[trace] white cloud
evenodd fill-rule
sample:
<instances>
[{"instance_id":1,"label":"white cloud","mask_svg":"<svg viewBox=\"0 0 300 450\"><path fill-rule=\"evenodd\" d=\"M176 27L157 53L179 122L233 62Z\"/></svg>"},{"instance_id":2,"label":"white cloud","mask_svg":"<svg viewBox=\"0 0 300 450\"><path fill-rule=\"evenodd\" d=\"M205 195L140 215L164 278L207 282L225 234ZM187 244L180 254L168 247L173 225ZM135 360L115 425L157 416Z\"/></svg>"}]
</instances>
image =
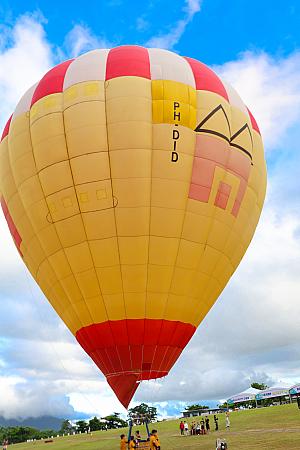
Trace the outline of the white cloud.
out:
<instances>
[{"instance_id":1,"label":"white cloud","mask_svg":"<svg viewBox=\"0 0 300 450\"><path fill-rule=\"evenodd\" d=\"M17 102L27 89L31 87L38 79L40 79L53 63L53 59L52 48L46 38L41 17L34 15L26 14L18 19L12 28L6 27L1 39L0 54L0 127L3 127L14 108Z\"/></svg>"},{"instance_id":2,"label":"white cloud","mask_svg":"<svg viewBox=\"0 0 300 450\"><path fill-rule=\"evenodd\" d=\"M1 213L0 220L0 231L1 241L0 264L1 268L0 277L1 279L3 276L2 282L4 282L7 274L11 273L12 270L17 272L23 269L23 264L20 259L17 249L12 245L12 238L8 229L7 224L5 220L3 215Z\"/></svg>"},{"instance_id":3,"label":"white cloud","mask_svg":"<svg viewBox=\"0 0 300 450\"><path fill-rule=\"evenodd\" d=\"M52 415L57 417L68 416L75 413L70 405L67 398L61 395L61 388L58 386L49 386L48 382L41 381L36 383L21 377L13 376L8 377L0 376L0 415L6 419L15 418L38 417L44 415Z\"/></svg>"},{"instance_id":4,"label":"white cloud","mask_svg":"<svg viewBox=\"0 0 300 450\"><path fill-rule=\"evenodd\" d=\"M238 92L243 100L254 114L261 129L266 148L268 150L280 147L281 143L289 129L294 125L299 124L300 118L300 52L297 52L285 58L278 58L272 57L263 52L256 53L250 52L244 52L238 60L226 63L222 66L214 68L224 79L227 79Z\"/></svg>"},{"instance_id":5,"label":"white cloud","mask_svg":"<svg viewBox=\"0 0 300 450\"><path fill-rule=\"evenodd\" d=\"M91 30L87 26L80 24L76 24L72 29L67 35L65 39L65 45L68 56L75 57L82 53L98 48L110 48L114 45L103 37L99 37L93 34Z\"/></svg>"},{"instance_id":6,"label":"white cloud","mask_svg":"<svg viewBox=\"0 0 300 450\"><path fill-rule=\"evenodd\" d=\"M228 80L235 88L253 113L261 130L267 156L269 160L269 175L270 181L268 186L269 200L276 211L280 205L280 216L292 213L297 214L300 206L300 186L298 181L300 176L300 154L299 150L300 134L300 50L284 58L273 57L263 52L245 52L235 61L231 61L223 65L214 67L221 77Z\"/></svg>"},{"instance_id":7,"label":"white cloud","mask_svg":"<svg viewBox=\"0 0 300 450\"><path fill-rule=\"evenodd\" d=\"M117 399L112 393L106 382L107 381L97 381L91 382L89 381L76 386L75 389L68 394L70 401L70 403L76 411L79 411L91 416L96 414L101 417L107 416L108 415L115 411L121 413L124 418L127 416L127 410L121 405Z\"/></svg>"},{"instance_id":8,"label":"white cloud","mask_svg":"<svg viewBox=\"0 0 300 450\"><path fill-rule=\"evenodd\" d=\"M201 0L186 0L185 5L186 6L182 9L187 13L188 17L192 19L195 14L200 11Z\"/></svg>"},{"instance_id":9,"label":"white cloud","mask_svg":"<svg viewBox=\"0 0 300 450\"><path fill-rule=\"evenodd\" d=\"M151 37L145 45L148 47L154 47L168 49L172 49L180 40L185 31L187 26L191 23L196 13L200 12L201 6L201 0L186 0L182 11L184 12L184 18L175 23L174 25L168 33L160 33L159 35Z\"/></svg>"}]
</instances>

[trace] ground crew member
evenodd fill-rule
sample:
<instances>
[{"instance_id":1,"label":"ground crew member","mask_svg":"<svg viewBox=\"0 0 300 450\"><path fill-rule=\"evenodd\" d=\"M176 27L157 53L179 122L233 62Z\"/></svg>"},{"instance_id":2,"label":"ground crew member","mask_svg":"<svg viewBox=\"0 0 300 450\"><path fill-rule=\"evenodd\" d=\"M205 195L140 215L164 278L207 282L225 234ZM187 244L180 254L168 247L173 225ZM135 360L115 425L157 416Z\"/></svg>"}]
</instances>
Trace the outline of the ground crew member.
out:
<instances>
[{"instance_id":1,"label":"ground crew member","mask_svg":"<svg viewBox=\"0 0 300 450\"><path fill-rule=\"evenodd\" d=\"M121 434L120 437L121 438L120 445L120 450L126 450L127 448L127 443L128 443L124 434Z\"/></svg>"},{"instance_id":2,"label":"ground crew member","mask_svg":"<svg viewBox=\"0 0 300 450\"><path fill-rule=\"evenodd\" d=\"M151 434L150 435L150 449L153 450L160 450L160 442L158 437L157 430L152 430Z\"/></svg>"},{"instance_id":3,"label":"ground crew member","mask_svg":"<svg viewBox=\"0 0 300 450\"><path fill-rule=\"evenodd\" d=\"M133 449L137 448L136 447L136 444L134 438L134 436L132 436L130 437L129 448L130 450Z\"/></svg>"}]
</instances>

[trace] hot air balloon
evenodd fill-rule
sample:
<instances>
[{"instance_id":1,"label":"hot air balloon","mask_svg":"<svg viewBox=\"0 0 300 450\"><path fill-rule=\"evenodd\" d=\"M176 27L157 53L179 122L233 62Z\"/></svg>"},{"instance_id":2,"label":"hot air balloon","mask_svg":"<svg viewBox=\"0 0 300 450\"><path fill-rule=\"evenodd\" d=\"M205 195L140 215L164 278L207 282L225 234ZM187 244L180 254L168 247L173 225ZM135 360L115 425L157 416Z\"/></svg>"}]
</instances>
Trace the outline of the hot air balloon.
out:
<instances>
[{"instance_id":1,"label":"hot air balloon","mask_svg":"<svg viewBox=\"0 0 300 450\"><path fill-rule=\"evenodd\" d=\"M260 131L254 118L236 92L203 63L166 50L136 46L121 46L110 50L102 49L92 51L54 67L22 97L3 131L0 153L0 187L2 208L15 244L25 264L55 310L105 376L121 403L127 407L140 381L166 376L237 268L253 236L263 205L266 186L266 168Z\"/></svg>"}]
</instances>

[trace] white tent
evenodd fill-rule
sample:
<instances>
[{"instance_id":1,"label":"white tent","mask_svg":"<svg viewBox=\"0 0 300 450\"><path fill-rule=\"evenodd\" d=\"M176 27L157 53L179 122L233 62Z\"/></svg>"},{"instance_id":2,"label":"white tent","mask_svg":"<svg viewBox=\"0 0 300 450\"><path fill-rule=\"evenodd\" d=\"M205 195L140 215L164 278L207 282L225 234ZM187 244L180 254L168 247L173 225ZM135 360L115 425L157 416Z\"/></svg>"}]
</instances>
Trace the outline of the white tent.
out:
<instances>
[{"instance_id":1,"label":"white tent","mask_svg":"<svg viewBox=\"0 0 300 450\"><path fill-rule=\"evenodd\" d=\"M290 391L289 391L291 395L298 394L300 394L300 383L297 384L291 387Z\"/></svg>"},{"instance_id":2,"label":"white tent","mask_svg":"<svg viewBox=\"0 0 300 450\"><path fill-rule=\"evenodd\" d=\"M238 394L236 394L227 400L228 405L229 404L232 404L246 402L250 401L255 400L255 398L256 394L260 392L259 390L251 387L251 388L248 389Z\"/></svg>"},{"instance_id":3,"label":"white tent","mask_svg":"<svg viewBox=\"0 0 300 450\"><path fill-rule=\"evenodd\" d=\"M259 392L256 396L256 400L261 400L270 398L279 397L289 396L289 392L290 388L289 386L284 386L280 385L282 386L273 386L268 388L264 390L259 391Z\"/></svg>"}]
</instances>

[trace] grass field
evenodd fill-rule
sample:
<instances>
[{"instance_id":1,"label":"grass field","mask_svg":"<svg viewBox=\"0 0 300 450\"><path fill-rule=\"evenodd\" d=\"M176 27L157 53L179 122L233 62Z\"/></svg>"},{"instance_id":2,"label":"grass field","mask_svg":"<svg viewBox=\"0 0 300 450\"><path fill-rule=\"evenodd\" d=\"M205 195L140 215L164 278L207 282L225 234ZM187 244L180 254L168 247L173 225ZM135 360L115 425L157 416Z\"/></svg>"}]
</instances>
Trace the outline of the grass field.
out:
<instances>
[{"instance_id":1,"label":"grass field","mask_svg":"<svg viewBox=\"0 0 300 450\"><path fill-rule=\"evenodd\" d=\"M225 431L225 414L219 415L219 432L212 431L209 435L201 436L179 436L179 421L166 421L150 425L158 429L161 442L162 450L191 450L195 449L204 450L215 450L215 441L217 437L226 437L229 450L248 450L255 449L264 450L283 449L287 450L292 449L300 450L300 411L296 404L292 404L245 411L237 411L230 414L231 427L229 431ZM28 450L32 448L36 450L51 448L58 450L76 449L89 450L119 450L119 435L123 432L127 435L127 430L120 429L103 432L95 432L91 435L78 435L67 437L55 438L53 443L46 444L41 442L14 445L15 450ZM139 431L144 431L142 426L138 426ZM211 416L211 427L213 428L213 421Z\"/></svg>"}]
</instances>

